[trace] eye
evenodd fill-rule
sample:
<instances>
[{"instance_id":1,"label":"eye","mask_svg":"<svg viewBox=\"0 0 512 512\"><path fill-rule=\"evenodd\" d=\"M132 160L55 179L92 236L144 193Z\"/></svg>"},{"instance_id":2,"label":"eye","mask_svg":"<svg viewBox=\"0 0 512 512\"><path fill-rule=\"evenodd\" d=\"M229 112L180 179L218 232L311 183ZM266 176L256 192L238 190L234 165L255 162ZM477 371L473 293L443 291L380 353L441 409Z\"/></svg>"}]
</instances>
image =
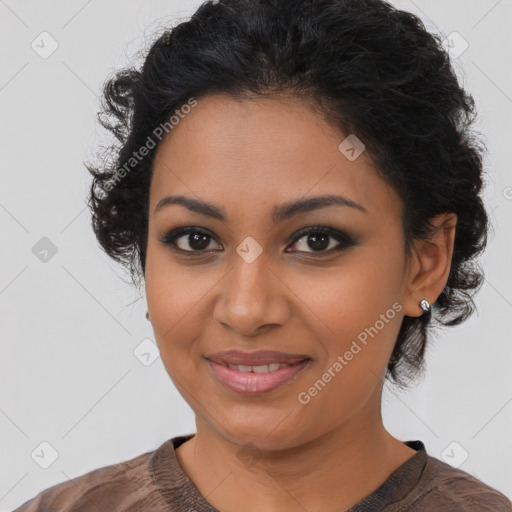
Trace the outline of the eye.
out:
<instances>
[{"instance_id":1,"label":"eye","mask_svg":"<svg viewBox=\"0 0 512 512\"><path fill-rule=\"evenodd\" d=\"M320 226L311 227L305 228L296 233L292 242L292 246L301 243L304 250L311 247L312 251L302 250L286 252L300 252L319 253L320 256L339 251L357 244L355 240L347 234L332 228ZM175 251L192 255L197 255L201 253L215 252L215 248L211 248L211 243L215 239L211 233L201 228L189 226L187 227L180 227L170 231L160 238L160 242L168 246ZM222 250L222 247L217 243L217 250Z\"/></svg>"},{"instance_id":2,"label":"eye","mask_svg":"<svg viewBox=\"0 0 512 512\"><path fill-rule=\"evenodd\" d=\"M343 250L344 249L356 245L356 241L354 240L348 235L340 231L327 227L317 226L300 230L295 236L293 243L294 245L302 241L302 247L305 248L310 247L312 251L299 250L299 252L321 253L320 255L326 254ZM333 239L336 241L333 244Z\"/></svg>"},{"instance_id":3,"label":"eye","mask_svg":"<svg viewBox=\"0 0 512 512\"><path fill-rule=\"evenodd\" d=\"M160 240L163 244L170 246L173 250L191 253L208 252L207 250L214 237L205 230L190 226L192 227L182 227L172 230L163 236Z\"/></svg>"}]
</instances>

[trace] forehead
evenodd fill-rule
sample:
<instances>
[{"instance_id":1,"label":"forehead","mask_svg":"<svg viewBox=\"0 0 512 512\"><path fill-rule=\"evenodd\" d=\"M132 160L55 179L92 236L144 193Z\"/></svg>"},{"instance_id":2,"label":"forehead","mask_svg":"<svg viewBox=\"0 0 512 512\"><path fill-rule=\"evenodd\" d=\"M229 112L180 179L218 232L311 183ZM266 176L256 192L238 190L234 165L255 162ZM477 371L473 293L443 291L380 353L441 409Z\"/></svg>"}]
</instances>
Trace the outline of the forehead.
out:
<instances>
[{"instance_id":1,"label":"forehead","mask_svg":"<svg viewBox=\"0 0 512 512\"><path fill-rule=\"evenodd\" d=\"M150 194L150 206L152 210L162 197L169 194L181 194L215 202L239 204L242 208L252 201L276 204L311 195L340 193L363 205L370 213L397 211L397 194L377 173L364 152L354 160L350 160L338 147L348 136L326 121L321 113L312 105L296 98L286 96L249 100L237 100L221 94L204 96L172 129L161 142L156 155Z\"/></svg>"}]
</instances>

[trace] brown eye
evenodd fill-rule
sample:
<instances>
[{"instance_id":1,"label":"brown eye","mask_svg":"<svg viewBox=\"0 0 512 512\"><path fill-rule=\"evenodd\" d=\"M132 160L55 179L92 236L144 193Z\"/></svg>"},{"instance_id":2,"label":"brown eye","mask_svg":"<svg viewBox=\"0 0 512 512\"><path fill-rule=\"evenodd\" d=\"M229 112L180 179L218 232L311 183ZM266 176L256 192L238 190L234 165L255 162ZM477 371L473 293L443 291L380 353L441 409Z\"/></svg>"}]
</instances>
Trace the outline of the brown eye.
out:
<instances>
[{"instance_id":1,"label":"brown eye","mask_svg":"<svg viewBox=\"0 0 512 512\"><path fill-rule=\"evenodd\" d=\"M335 252L357 244L350 236L349 236L342 232L326 227L312 227L301 231L295 235L293 246L300 242L302 249L296 252L322 253L320 254Z\"/></svg>"},{"instance_id":2,"label":"brown eye","mask_svg":"<svg viewBox=\"0 0 512 512\"><path fill-rule=\"evenodd\" d=\"M198 252L206 252L211 243L214 239L212 235L202 229L191 227L184 227L175 229L166 234L160 241L164 244L169 246L174 250L191 253Z\"/></svg>"},{"instance_id":3,"label":"brown eye","mask_svg":"<svg viewBox=\"0 0 512 512\"><path fill-rule=\"evenodd\" d=\"M339 251L352 246L357 245L357 242L348 235L340 231L327 227L318 226L306 228L297 232L293 240L292 245L298 245L302 248L296 251L286 251L289 252L298 252L322 255ZM175 251L192 255L214 252L222 249L221 244L211 245L215 240L214 236L205 229L190 226L188 227L180 227L170 231L161 238L160 242Z\"/></svg>"}]
</instances>

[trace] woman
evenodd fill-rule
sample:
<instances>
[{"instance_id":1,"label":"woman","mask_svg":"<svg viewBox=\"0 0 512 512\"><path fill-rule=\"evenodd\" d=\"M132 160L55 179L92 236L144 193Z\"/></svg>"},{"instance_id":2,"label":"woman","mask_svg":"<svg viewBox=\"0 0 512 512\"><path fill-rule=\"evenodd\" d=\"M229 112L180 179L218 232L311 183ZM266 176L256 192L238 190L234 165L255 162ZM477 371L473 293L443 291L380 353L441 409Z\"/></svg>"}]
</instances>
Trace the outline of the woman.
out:
<instances>
[{"instance_id":1,"label":"woman","mask_svg":"<svg viewBox=\"0 0 512 512\"><path fill-rule=\"evenodd\" d=\"M422 372L425 347L434 321L447 325L461 324L473 311L472 298L484 278L473 260L486 246L488 219L482 200L482 151L470 128L474 112L472 97L460 87L439 40L427 32L419 19L380 0L223 0L205 2L190 19L162 35L152 46L141 70L129 69L117 73L105 86L105 111L100 121L120 140L104 166L88 165L93 177L90 200L94 231L105 252L130 269L135 283L144 282L150 319L167 373L195 413L197 432L170 439L156 450L51 487L23 505L18 511L116 510L187 511L511 511L507 497L472 476L429 455L420 440L400 441L385 431L380 413L384 378L404 387Z\"/></svg>"}]
</instances>

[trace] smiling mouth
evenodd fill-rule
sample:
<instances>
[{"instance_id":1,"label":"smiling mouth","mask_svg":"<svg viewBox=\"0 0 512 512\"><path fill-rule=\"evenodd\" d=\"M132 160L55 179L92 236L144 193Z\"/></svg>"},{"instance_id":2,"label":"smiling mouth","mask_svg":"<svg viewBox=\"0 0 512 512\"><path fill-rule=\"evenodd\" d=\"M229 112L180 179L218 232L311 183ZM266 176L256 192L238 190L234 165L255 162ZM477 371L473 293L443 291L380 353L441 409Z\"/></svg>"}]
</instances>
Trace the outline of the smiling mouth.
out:
<instances>
[{"instance_id":1,"label":"smiling mouth","mask_svg":"<svg viewBox=\"0 0 512 512\"><path fill-rule=\"evenodd\" d=\"M312 363L312 358L305 358L292 364L288 363L272 363L256 365L223 364L207 359L213 377L225 388L238 394L253 396L268 393L280 387L297 378L302 371Z\"/></svg>"}]
</instances>

